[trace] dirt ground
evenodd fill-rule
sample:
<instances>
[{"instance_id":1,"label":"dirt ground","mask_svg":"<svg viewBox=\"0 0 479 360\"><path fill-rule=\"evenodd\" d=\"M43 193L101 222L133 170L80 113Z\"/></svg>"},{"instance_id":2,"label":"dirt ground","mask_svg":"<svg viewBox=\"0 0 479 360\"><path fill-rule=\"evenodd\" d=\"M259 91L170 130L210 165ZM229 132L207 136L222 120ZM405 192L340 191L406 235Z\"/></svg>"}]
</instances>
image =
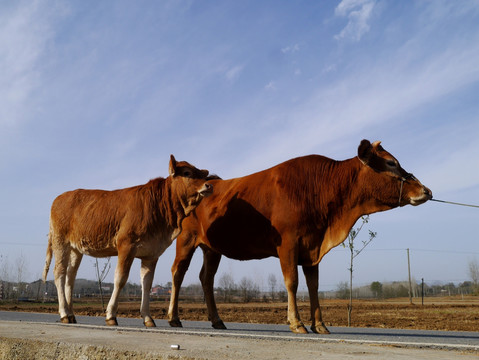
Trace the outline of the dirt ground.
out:
<instances>
[{"instance_id":1,"label":"dirt ground","mask_svg":"<svg viewBox=\"0 0 479 360\"><path fill-rule=\"evenodd\" d=\"M398 299L387 301L365 300L353 300L352 327L361 327L415 329L455 331L479 331L479 298L475 297L462 298L448 297L446 298L430 298L425 300L425 304L421 306L421 299L415 299L411 306L408 299ZM220 315L225 323L232 322L286 324L287 303L267 303L223 304L219 303L218 307ZM327 326L347 326L347 300L322 300L321 304L322 308L323 319ZM58 308L56 303L21 303L0 303L0 310L56 313ZM185 320L207 321L206 305L195 303L180 303L180 319ZM76 315L102 316L101 303L75 302L74 307ZM119 317L139 317L139 302L121 302L119 308ZM154 319L167 319L168 302L152 301L151 306L152 314ZM300 316L305 324L310 325L309 302L299 302Z\"/></svg>"}]
</instances>

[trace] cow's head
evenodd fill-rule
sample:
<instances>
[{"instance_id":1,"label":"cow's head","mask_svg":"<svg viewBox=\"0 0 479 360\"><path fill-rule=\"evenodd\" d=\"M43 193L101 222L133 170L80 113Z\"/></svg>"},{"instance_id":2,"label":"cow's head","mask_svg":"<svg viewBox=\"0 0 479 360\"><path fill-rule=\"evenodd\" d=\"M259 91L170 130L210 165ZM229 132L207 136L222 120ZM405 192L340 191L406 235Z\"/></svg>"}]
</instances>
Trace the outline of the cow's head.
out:
<instances>
[{"instance_id":1,"label":"cow's head","mask_svg":"<svg viewBox=\"0 0 479 360\"><path fill-rule=\"evenodd\" d=\"M212 194L214 187L205 180L209 173L207 170L200 170L187 162L183 161L176 161L173 155L170 156L169 173L171 180L171 189L172 193L180 202L186 216L188 216L200 203L203 198Z\"/></svg>"},{"instance_id":2,"label":"cow's head","mask_svg":"<svg viewBox=\"0 0 479 360\"><path fill-rule=\"evenodd\" d=\"M389 207L403 206L410 204L416 206L421 204L432 198L432 192L410 173L406 172L400 165L397 159L388 152L380 145L381 141L377 141L371 144L368 140L362 140L358 150L358 157L362 164L367 167L367 186L371 186L371 195L379 204Z\"/></svg>"}]
</instances>

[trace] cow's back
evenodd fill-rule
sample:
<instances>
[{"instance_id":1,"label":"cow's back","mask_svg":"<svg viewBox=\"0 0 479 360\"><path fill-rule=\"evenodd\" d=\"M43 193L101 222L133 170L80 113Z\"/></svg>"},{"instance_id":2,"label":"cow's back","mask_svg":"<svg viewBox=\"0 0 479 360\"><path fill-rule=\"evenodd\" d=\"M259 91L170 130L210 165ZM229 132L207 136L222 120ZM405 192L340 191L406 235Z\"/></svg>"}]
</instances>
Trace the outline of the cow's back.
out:
<instances>
[{"instance_id":1,"label":"cow's back","mask_svg":"<svg viewBox=\"0 0 479 360\"><path fill-rule=\"evenodd\" d=\"M318 218L312 210L313 206L308 204L318 201L318 173L318 167L331 167L331 160L320 156L309 156L309 157L293 159L266 170L244 177L228 180L217 180L212 183L216 191L196 209L196 216L185 220L183 225L184 237L189 233L198 233L198 243L203 243L228 257L241 260L258 259L277 255L278 247L284 246L283 242L288 241L287 236L306 239L313 231L315 236L322 236L314 222ZM326 185L322 191L327 191Z\"/></svg>"}]
</instances>

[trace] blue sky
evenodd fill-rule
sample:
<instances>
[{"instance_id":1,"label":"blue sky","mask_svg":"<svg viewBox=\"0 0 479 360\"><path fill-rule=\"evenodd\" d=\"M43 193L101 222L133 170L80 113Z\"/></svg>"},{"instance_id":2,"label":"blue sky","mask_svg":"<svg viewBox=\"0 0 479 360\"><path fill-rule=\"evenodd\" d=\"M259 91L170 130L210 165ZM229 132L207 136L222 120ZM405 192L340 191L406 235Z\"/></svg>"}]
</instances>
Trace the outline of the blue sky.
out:
<instances>
[{"instance_id":1,"label":"blue sky","mask_svg":"<svg viewBox=\"0 0 479 360\"><path fill-rule=\"evenodd\" d=\"M314 153L341 160L355 156L360 139L378 140L430 189L437 199L479 204L479 5L477 1L432 1L340 0L336 1L47 1L3 1L0 5L0 199L0 252L3 268L8 265L11 275L18 257L27 259L27 280L39 279L43 266L47 240L49 211L53 199L64 191L80 188L116 189L144 183L153 177L166 176L170 153L225 178L244 176L297 156ZM406 247L411 249L411 270L414 278L441 282L469 280L468 262L479 257L477 229L479 209L433 203L371 215L368 227L379 235L356 260L355 280L356 284L407 279ZM282 279L277 258L246 262L223 260L218 273L230 273L238 280L247 275L265 286L270 272ZM348 279L348 253L340 247L326 256L321 265L320 290L327 290ZM160 259L154 283L168 283L175 247L170 247ZM196 283L202 258L198 250L184 283ZM78 277L94 278L93 258L84 257ZM139 262L134 262L129 281L139 283Z\"/></svg>"}]
</instances>

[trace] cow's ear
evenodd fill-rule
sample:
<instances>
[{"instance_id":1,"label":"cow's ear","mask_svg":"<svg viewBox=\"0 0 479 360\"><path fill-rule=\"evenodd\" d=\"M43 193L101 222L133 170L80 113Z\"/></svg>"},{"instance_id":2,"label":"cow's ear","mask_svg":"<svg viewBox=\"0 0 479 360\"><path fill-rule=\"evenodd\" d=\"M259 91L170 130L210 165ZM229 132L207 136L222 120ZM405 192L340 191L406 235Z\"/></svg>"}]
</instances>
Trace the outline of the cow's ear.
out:
<instances>
[{"instance_id":1,"label":"cow's ear","mask_svg":"<svg viewBox=\"0 0 479 360\"><path fill-rule=\"evenodd\" d=\"M170 155L169 170L169 174L170 176L174 176L176 172L176 167L177 163L174 156L172 155Z\"/></svg>"},{"instance_id":2,"label":"cow's ear","mask_svg":"<svg viewBox=\"0 0 479 360\"><path fill-rule=\"evenodd\" d=\"M371 158L373 148L370 142L370 141L363 139L365 140L362 140L358 148L358 157L364 164L368 164Z\"/></svg>"},{"instance_id":3,"label":"cow's ear","mask_svg":"<svg viewBox=\"0 0 479 360\"><path fill-rule=\"evenodd\" d=\"M372 147L377 151L384 151L384 149L381 145L381 141L376 141L372 143Z\"/></svg>"}]
</instances>

